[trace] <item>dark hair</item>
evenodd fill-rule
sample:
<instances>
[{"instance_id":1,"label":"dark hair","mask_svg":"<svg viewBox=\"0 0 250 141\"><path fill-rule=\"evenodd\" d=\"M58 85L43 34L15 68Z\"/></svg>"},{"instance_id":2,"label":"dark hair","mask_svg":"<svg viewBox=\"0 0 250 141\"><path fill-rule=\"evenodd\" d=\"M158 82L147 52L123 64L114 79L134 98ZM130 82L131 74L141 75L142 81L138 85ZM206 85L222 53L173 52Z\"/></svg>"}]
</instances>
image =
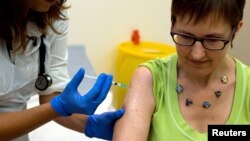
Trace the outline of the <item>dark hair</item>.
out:
<instances>
[{"instance_id":1,"label":"dark hair","mask_svg":"<svg viewBox=\"0 0 250 141\"><path fill-rule=\"evenodd\" d=\"M209 16L212 13L215 19L216 20L220 20L221 18L226 22L227 22L233 27L237 27L238 24L243 17L243 13L245 2L245 0L172 0L171 15L172 27L175 23L176 21L176 16L181 17L188 16L190 21L194 22L194 24L199 22L203 20Z\"/></svg>"},{"instance_id":2,"label":"dark hair","mask_svg":"<svg viewBox=\"0 0 250 141\"><path fill-rule=\"evenodd\" d=\"M0 39L2 39L6 41L13 41L17 42L20 41L23 48L25 48L25 43L27 31L27 25L29 21L30 21L36 24L41 31L45 33L47 28L50 27L55 32L59 34L60 34L53 26L53 22L56 20L67 20L66 14L65 16L62 11L70 7L65 6L66 0L61 0L55 5L50 8L48 12L41 13L30 9L30 7L32 0L1 0L0 3Z\"/></svg>"}]
</instances>

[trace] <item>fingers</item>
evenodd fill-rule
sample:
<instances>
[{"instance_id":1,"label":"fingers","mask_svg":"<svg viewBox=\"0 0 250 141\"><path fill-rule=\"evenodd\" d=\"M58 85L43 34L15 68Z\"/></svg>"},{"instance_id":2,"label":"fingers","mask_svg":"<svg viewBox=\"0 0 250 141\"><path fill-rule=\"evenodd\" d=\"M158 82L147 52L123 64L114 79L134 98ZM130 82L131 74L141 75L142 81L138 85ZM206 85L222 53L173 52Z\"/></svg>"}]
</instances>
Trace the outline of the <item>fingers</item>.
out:
<instances>
[{"instance_id":1,"label":"fingers","mask_svg":"<svg viewBox=\"0 0 250 141\"><path fill-rule=\"evenodd\" d=\"M99 115L94 115L95 118L101 120L108 119L104 121L107 121L107 123L112 123L123 116L125 112L125 110L124 109L120 109L115 111L109 112L105 112Z\"/></svg>"},{"instance_id":2,"label":"fingers","mask_svg":"<svg viewBox=\"0 0 250 141\"><path fill-rule=\"evenodd\" d=\"M103 101L107 95L109 89L112 83L112 76L111 76L103 73L99 75L97 80L93 87L92 88L88 93L86 96L90 99L94 100L99 103Z\"/></svg>"},{"instance_id":3,"label":"fingers","mask_svg":"<svg viewBox=\"0 0 250 141\"><path fill-rule=\"evenodd\" d=\"M116 111L112 113L113 114L109 117L111 120L115 120L118 119L124 115L125 111L124 109L120 109Z\"/></svg>"},{"instance_id":4,"label":"fingers","mask_svg":"<svg viewBox=\"0 0 250 141\"><path fill-rule=\"evenodd\" d=\"M100 74L102 75L99 75L94 85L91 89L87 94L86 97L88 97L90 99L94 99L98 96L100 92L105 79L105 75L104 74Z\"/></svg>"},{"instance_id":5,"label":"fingers","mask_svg":"<svg viewBox=\"0 0 250 141\"><path fill-rule=\"evenodd\" d=\"M72 79L69 84L72 89L77 89L79 85L83 79L85 72L86 71L82 68L80 68L77 73L76 73Z\"/></svg>"},{"instance_id":6,"label":"fingers","mask_svg":"<svg viewBox=\"0 0 250 141\"><path fill-rule=\"evenodd\" d=\"M97 99L97 101L98 101L102 102L106 97L109 91L112 84L112 82L113 76L111 75L106 75L106 79L103 85L103 87L100 94Z\"/></svg>"}]
</instances>

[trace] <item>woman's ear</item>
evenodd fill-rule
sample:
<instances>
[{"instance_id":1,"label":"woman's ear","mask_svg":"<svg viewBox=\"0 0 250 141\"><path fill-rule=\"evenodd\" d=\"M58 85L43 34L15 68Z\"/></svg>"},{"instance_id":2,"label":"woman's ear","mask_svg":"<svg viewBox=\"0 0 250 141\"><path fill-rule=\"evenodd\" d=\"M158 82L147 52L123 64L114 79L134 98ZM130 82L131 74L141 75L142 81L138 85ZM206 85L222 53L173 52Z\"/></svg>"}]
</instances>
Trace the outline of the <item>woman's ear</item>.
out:
<instances>
[{"instance_id":1,"label":"woman's ear","mask_svg":"<svg viewBox=\"0 0 250 141\"><path fill-rule=\"evenodd\" d=\"M231 48L233 48L233 42L232 42L235 37L238 33L242 27L243 25L243 20L241 20L238 24L236 28L234 33L233 34L231 44Z\"/></svg>"},{"instance_id":2,"label":"woman's ear","mask_svg":"<svg viewBox=\"0 0 250 141\"><path fill-rule=\"evenodd\" d=\"M238 23L235 34L237 34L239 32L243 25L243 20L242 20Z\"/></svg>"}]
</instances>

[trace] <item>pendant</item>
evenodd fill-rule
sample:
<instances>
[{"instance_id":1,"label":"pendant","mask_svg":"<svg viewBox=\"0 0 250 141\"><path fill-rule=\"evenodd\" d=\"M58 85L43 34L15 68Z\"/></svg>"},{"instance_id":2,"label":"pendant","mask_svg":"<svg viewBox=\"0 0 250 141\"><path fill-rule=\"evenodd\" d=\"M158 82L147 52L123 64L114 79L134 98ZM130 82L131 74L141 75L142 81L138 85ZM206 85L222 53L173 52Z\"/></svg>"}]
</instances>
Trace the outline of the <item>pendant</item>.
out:
<instances>
[{"instance_id":1,"label":"pendant","mask_svg":"<svg viewBox=\"0 0 250 141\"><path fill-rule=\"evenodd\" d=\"M191 99L187 98L186 99L186 106L189 106L193 104L193 101Z\"/></svg>"},{"instance_id":2,"label":"pendant","mask_svg":"<svg viewBox=\"0 0 250 141\"><path fill-rule=\"evenodd\" d=\"M176 90L177 94L178 94L182 93L184 89L182 85L178 84L177 83ZM202 107L205 109L207 109L211 107L211 103L209 101L205 101L202 103ZM185 104L187 107L194 104L192 100L193 99L187 98L186 99ZM218 98L222 95L222 91L218 90L217 90L215 91L214 92L214 93L216 97L217 98ZM224 76L221 78L221 82L224 84L226 84L228 81L228 77L226 76ZM196 103L195 105L197 105Z\"/></svg>"},{"instance_id":3,"label":"pendant","mask_svg":"<svg viewBox=\"0 0 250 141\"><path fill-rule=\"evenodd\" d=\"M205 101L205 103L204 101L202 105L203 107L203 108L207 109L212 105L208 102L210 101Z\"/></svg>"},{"instance_id":4,"label":"pendant","mask_svg":"<svg viewBox=\"0 0 250 141\"><path fill-rule=\"evenodd\" d=\"M228 77L227 76L223 76L221 77L221 81L223 84L227 84L228 80Z\"/></svg>"},{"instance_id":5,"label":"pendant","mask_svg":"<svg viewBox=\"0 0 250 141\"><path fill-rule=\"evenodd\" d=\"M214 92L216 97L219 98L221 96L222 92L218 90L219 91L216 91Z\"/></svg>"},{"instance_id":6,"label":"pendant","mask_svg":"<svg viewBox=\"0 0 250 141\"><path fill-rule=\"evenodd\" d=\"M177 84L176 91L178 94L182 93L183 91L183 86L179 84Z\"/></svg>"}]
</instances>

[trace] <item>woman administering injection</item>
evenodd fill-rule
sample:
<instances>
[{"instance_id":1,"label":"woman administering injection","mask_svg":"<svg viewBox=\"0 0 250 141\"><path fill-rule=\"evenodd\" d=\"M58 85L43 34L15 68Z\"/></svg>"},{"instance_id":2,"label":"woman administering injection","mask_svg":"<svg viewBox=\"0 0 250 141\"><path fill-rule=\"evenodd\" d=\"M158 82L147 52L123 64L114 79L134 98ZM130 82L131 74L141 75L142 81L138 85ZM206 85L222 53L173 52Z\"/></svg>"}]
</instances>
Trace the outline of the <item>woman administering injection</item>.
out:
<instances>
[{"instance_id":1,"label":"woman administering injection","mask_svg":"<svg viewBox=\"0 0 250 141\"><path fill-rule=\"evenodd\" d=\"M84 133L89 137L95 137L103 139L111 140L115 121L123 115L124 110L119 110L98 115L93 115L96 109L99 105L106 97L112 83L112 75L104 74L99 75L95 84L91 90L85 94L81 94L76 90L83 78L85 73L84 69L80 69L70 81L67 69L67 44L68 22L66 12L68 8L65 4L67 0L0 0L0 61L1 65L0 70L0 140L28 141L28 133L33 130L54 119L58 123L77 132ZM28 100L35 94L39 95L40 105L30 109L26 109Z\"/></svg>"}]
</instances>

